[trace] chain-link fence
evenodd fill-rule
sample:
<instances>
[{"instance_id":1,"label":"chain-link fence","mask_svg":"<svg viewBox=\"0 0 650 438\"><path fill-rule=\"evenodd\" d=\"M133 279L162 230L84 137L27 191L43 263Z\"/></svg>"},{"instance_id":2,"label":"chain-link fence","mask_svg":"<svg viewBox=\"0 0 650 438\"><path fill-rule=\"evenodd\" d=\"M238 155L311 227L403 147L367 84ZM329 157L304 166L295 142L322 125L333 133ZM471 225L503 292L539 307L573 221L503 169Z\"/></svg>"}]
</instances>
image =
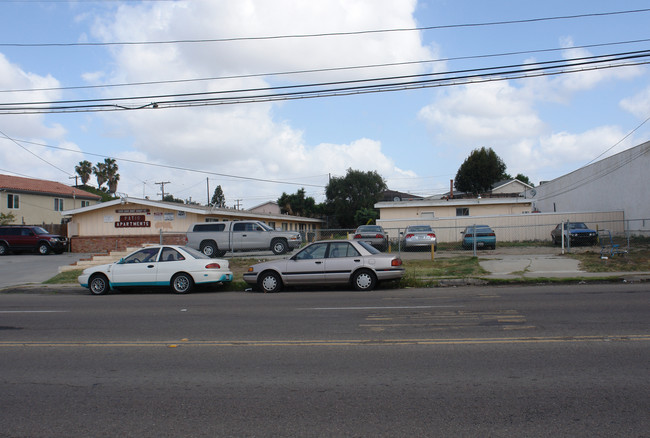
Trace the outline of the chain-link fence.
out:
<instances>
[{"instance_id":1,"label":"chain-link fence","mask_svg":"<svg viewBox=\"0 0 650 438\"><path fill-rule=\"evenodd\" d=\"M436 252L443 253L451 251L464 253L469 255L484 251L490 251L501 248L514 247L546 247L571 252L583 248L605 252L629 250L635 237L644 242L650 241L649 237L643 237L644 233L629 229L632 221L627 220L619 221L604 221L584 223L565 221L561 223L552 223L529 225L492 226L486 221L478 221L470 225L460 226L431 227L431 233L411 233L408 226L393 228L384 228L385 233L383 237L379 234L373 238L356 236L368 241L383 252ZM343 239L354 239L356 229L321 229L307 232L304 238L305 244L318 240ZM650 219L634 220L646 224L650 224ZM435 243L431 242L431 234L435 235Z\"/></svg>"}]
</instances>

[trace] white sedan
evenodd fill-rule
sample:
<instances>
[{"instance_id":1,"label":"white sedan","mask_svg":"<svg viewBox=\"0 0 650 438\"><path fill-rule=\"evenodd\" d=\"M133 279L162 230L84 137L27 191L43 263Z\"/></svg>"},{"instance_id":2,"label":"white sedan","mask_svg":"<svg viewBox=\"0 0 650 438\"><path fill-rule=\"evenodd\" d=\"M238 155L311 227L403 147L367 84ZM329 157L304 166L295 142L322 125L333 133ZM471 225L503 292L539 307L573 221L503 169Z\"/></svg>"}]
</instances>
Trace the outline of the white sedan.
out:
<instances>
[{"instance_id":1,"label":"white sedan","mask_svg":"<svg viewBox=\"0 0 650 438\"><path fill-rule=\"evenodd\" d=\"M200 252L188 247L171 245L152 245L133 252L115 263L96 266L85 269L78 278L80 285L88 288L93 295L101 295L107 293L111 288L145 286L154 287L170 287L174 293L181 294L190 292L195 284L220 283L231 282L234 274L229 270L229 261L220 259L211 259Z\"/></svg>"}]
</instances>

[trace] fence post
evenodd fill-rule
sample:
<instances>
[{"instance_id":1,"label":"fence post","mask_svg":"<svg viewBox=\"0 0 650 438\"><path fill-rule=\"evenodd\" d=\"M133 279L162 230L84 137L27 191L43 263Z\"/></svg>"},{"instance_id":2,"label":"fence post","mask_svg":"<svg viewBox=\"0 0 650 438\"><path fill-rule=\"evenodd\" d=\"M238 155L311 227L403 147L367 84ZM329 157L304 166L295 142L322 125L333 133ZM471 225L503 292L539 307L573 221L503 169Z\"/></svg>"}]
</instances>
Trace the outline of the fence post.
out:
<instances>
[{"instance_id":1,"label":"fence post","mask_svg":"<svg viewBox=\"0 0 650 438\"><path fill-rule=\"evenodd\" d=\"M476 224L474 224L473 227L473 235L472 233L473 239L473 256L476 257L477 255L477 245L476 236L477 232L476 228Z\"/></svg>"},{"instance_id":2,"label":"fence post","mask_svg":"<svg viewBox=\"0 0 650 438\"><path fill-rule=\"evenodd\" d=\"M159 244L162 245L163 245L163 232L161 228L160 231L160 235Z\"/></svg>"}]
</instances>

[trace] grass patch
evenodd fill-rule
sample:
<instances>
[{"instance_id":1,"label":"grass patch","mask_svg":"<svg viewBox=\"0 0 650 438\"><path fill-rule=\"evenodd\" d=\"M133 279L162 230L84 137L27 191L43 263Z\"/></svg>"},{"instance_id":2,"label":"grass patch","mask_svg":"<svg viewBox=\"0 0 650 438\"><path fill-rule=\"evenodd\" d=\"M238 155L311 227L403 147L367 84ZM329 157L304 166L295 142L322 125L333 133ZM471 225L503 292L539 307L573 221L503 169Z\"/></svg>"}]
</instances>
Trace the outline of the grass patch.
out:
<instances>
[{"instance_id":1,"label":"grass patch","mask_svg":"<svg viewBox=\"0 0 650 438\"><path fill-rule=\"evenodd\" d=\"M581 253L571 253L569 256L580 261L581 269L590 272L598 273L599 272L615 272L620 271L627 272L650 271L650 253L646 250L636 250L632 249L628 254L611 256L606 259L601 259L600 251L588 251Z\"/></svg>"},{"instance_id":2,"label":"grass patch","mask_svg":"<svg viewBox=\"0 0 650 438\"><path fill-rule=\"evenodd\" d=\"M43 284L60 284L77 283L77 277L82 274L83 269L76 269L69 271L63 272L56 275L48 280L44 281Z\"/></svg>"}]
</instances>

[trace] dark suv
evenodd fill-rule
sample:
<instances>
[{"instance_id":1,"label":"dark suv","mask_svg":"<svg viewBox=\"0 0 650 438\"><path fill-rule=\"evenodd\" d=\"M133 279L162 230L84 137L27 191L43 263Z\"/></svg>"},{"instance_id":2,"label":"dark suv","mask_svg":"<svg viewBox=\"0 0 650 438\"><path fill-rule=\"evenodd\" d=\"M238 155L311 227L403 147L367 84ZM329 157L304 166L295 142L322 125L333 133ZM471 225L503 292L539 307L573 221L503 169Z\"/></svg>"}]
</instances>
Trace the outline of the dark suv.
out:
<instances>
[{"instance_id":1,"label":"dark suv","mask_svg":"<svg viewBox=\"0 0 650 438\"><path fill-rule=\"evenodd\" d=\"M0 255L4 255L11 251L36 251L44 255L48 254L52 252L59 254L65 251L68 245L68 240L64 237L50 233L42 227L36 226L25 226L8 225L4 226L0 226Z\"/></svg>"}]
</instances>

